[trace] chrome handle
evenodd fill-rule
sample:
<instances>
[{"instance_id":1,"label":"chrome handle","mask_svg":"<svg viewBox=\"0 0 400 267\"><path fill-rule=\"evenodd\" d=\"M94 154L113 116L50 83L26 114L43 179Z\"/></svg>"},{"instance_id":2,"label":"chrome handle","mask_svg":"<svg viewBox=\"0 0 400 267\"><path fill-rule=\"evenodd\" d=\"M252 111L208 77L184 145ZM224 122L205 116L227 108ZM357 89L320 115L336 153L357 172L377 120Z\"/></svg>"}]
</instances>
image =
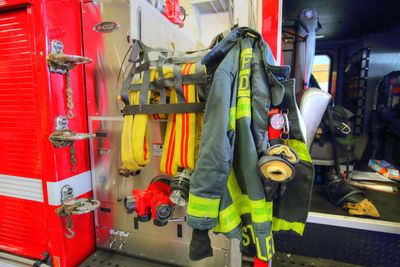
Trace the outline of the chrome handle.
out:
<instances>
[{"instance_id":1,"label":"chrome handle","mask_svg":"<svg viewBox=\"0 0 400 267\"><path fill-rule=\"evenodd\" d=\"M124 252L125 250L125 241L124 241L120 244L119 248L119 252L120 251Z\"/></svg>"},{"instance_id":2,"label":"chrome handle","mask_svg":"<svg viewBox=\"0 0 400 267\"><path fill-rule=\"evenodd\" d=\"M47 62L49 66L49 71L53 73L66 74L67 71L76 67L80 64L84 64L91 63L92 59L86 57L73 55L69 55L63 54L63 43L57 40L52 40L50 43L50 48L51 48L50 52L47 57Z\"/></svg>"},{"instance_id":3,"label":"chrome handle","mask_svg":"<svg viewBox=\"0 0 400 267\"><path fill-rule=\"evenodd\" d=\"M97 209L100 205L101 204L100 201L92 199L81 198L79 199L72 199L65 202L64 204L68 206L76 206L74 210L73 209L72 214L76 215L85 214L93 211Z\"/></svg>"},{"instance_id":4,"label":"chrome handle","mask_svg":"<svg viewBox=\"0 0 400 267\"><path fill-rule=\"evenodd\" d=\"M114 248L116 241L115 239L112 239L109 246L110 249L114 249L115 247Z\"/></svg>"},{"instance_id":5,"label":"chrome handle","mask_svg":"<svg viewBox=\"0 0 400 267\"><path fill-rule=\"evenodd\" d=\"M96 134L86 133L80 133L64 132L60 132L60 134L53 136L53 139L56 141L73 141L87 139L96 137Z\"/></svg>"}]
</instances>

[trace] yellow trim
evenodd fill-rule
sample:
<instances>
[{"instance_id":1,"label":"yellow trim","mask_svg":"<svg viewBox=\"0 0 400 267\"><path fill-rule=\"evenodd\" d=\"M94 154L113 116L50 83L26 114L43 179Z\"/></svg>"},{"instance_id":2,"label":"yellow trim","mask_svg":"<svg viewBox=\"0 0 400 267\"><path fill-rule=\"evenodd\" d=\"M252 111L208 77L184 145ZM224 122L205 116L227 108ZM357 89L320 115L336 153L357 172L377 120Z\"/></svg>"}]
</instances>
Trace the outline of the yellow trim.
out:
<instances>
[{"instance_id":1,"label":"yellow trim","mask_svg":"<svg viewBox=\"0 0 400 267\"><path fill-rule=\"evenodd\" d=\"M233 129L234 131L236 127L236 107L232 107L231 109L230 107L229 116L229 120L228 131Z\"/></svg>"},{"instance_id":2,"label":"yellow trim","mask_svg":"<svg viewBox=\"0 0 400 267\"><path fill-rule=\"evenodd\" d=\"M243 117L247 117L251 118L251 101L249 97L240 97L242 98L238 98L237 103L236 118L237 120Z\"/></svg>"},{"instance_id":3,"label":"yellow trim","mask_svg":"<svg viewBox=\"0 0 400 267\"><path fill-rule=\"evenodd\" d=\"M219 213L217 226L213 229L215 232L219 232L226 233L231 231L239 225L241 221L241 219L237 212L234 205L230 205L229 207L220 212Z\"/></svg>"},{"instance_id":4,"label":"yellow trim","mask_svg":"<svg viewBox=\"0 0 400 267\"><path fill-rule=\"evenodd\" d=\"M264 199L255 201L249 199L248 195L242 194L241 190L235 176L233 170L231 170L228 180L227 186L232 199L233 203L227 207L223 210L219 212L219 216L217 226L212 230L215 232L221 232L226 233L231 231L240 224L241 220L240 216L244 214L250 214L253 222L258 223L263 223L272 220L272 202L268 202Z\"/></svg>"},{"instance_id":5,"label":"yellow trim","mask_svg":"<svg viewBox=\"0 0 400 267\"><path fill-rule=\"evenodd\" d=\"M237 96L240 97L250 97L250 90L238 90L238 92Z\"/></svg>"},{"instance_id":6,"label":"yellow trim","mask_svg":"<svg viewBox=\"0 0 400 267\"><path fill-rule=\"evenodd\" d=\"M285 220L274 217L272 221L272 231L279 231L283 230L285 231L292 230L297 233L301 235L303 235L305 225L304 223L296 222L289 222Z\"/></svg>"},{"instance_id":7,"label":"yellow trim","mask_svg":"<svg viewBox=\"0 0 400 267\"><path fill-rule=\"evenodd\" d=\"M244 49L241 53L240 63L239 82L237 97L236 119L239 119L243 117L247 117L251 118L251 109L250 90L249 86L250 82L250 77L251 71L250 64L252 57L252 48L247 48L249 49Z\"/></svg>"},{"instance_id":8,"label":"yellow trim","mask_svg":"<svg viewBox=\"0 0 400 267\"><path fill-rule=\"evenodd\" d=\"M311 163L312 161L308 150L306 144L300 141L292 139L289 139L288 142L288 146L295 150L299 156L300 159Z\"/></svg>"},{"instance_id":9,"label":"yellow trim","mask_svg":"<svg viewBox=\"0 0 400 267\"><path fill-rule=\"evenodd\" d=\"M249 202L251 206L251 214L253 222L257 223L261 223L272 220L272 202L266 202L265 199L261 199L263 200L253 201L249 200Z\"/></svg>"},{"instance_id":10,"label":"yellow trim","mask_svg":"<svg viewBox=\"0 0 400 267\"><path fill-rule=\"evenodd\" d=\"M242 55L246 55L250 54L251 56L252 52L252 48L247 48L243 50L242 49L241 55L244 56Z\"/></svg>"},{"instance_id":11,"label":"yellow trim","mask_svg":"<svg viewBox=\"0 0 400 267\"><path fill-rule=\"evenodd\" d=\"M189 198L188 205L187 214L193 216L198 217L217 218L218 216L219 207L220 199L215 199L205 198L199 197L189 193Z\"/></svg>"}]
</instances>

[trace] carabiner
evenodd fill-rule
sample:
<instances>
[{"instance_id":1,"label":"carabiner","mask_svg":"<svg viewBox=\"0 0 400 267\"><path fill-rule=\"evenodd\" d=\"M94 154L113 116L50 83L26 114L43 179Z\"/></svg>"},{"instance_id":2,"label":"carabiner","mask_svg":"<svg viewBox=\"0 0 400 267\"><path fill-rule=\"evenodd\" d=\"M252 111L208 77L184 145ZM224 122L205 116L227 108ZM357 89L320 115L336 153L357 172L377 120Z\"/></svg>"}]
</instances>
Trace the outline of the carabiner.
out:
<instances>
[{"instance_id":1,"label":"carabiner","mask_svg":"<svg viewBox=\"0 0 400 267\"><path fill-rule=\"evenodd\" d=\"M350 125L349 127L346 123L342 122L341 123L343 127L343 128L338 129L344 134L347 135L351 133L351 130Z\"/></svg>"}]
</instances>

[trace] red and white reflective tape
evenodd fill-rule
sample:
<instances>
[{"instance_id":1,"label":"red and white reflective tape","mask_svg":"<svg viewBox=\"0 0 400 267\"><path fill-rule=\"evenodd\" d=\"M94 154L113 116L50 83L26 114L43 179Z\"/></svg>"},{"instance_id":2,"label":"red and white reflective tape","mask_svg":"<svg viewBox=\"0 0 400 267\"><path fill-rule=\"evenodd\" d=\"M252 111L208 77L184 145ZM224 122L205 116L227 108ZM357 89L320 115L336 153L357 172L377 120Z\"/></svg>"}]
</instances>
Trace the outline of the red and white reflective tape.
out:
<instances>
[{"instance_id":1,"label":"red and white reflective tape","mask_svg":"<svg viewBox=\"0 0 400 267\"><path fill-rule=\"evenodd\" d=\"M6 175L0 174L0 195L33 201L44 202L42 184L42 180L38 179ZM48 204L55 206L61 205L61 189L66 185L72 186L73 191L73 196L78 197L92 190L91 175L91 171L87 171L68 178L57 182L47 182Z\"/></svg>"},{"instance_id":2,"label":"red and white reflective tape","mask_svg":"<svg viewBox=\"0 0 400 267\"><path fill-rule=\"evenodd\" d=\"M43 196L42 181L39 179L29 178L0 174L0 195L5 196L23 199L40 202L44 202Z\"/></svg>"}]
</instances>

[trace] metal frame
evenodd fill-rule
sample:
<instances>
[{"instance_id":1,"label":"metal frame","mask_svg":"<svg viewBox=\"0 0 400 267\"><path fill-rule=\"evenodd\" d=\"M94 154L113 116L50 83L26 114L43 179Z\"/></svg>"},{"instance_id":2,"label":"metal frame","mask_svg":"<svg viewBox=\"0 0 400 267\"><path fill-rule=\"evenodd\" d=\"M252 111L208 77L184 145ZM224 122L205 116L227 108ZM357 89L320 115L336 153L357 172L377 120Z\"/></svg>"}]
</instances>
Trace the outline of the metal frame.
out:
<instances>
[{"instance_id":1,"label":"metal frame","mask_svg":"<svg viewBox=\"0 0 400 267\"><path fill-rule=\"evenodd\" d=\"M346 216L329 214L314 212L309 212L307 222L312 223L335 226L342 227L372 231L387 233L396 234L400 235L400 223L361 218L354 217L350 216Z\"/></svg>"}]
</instances>

